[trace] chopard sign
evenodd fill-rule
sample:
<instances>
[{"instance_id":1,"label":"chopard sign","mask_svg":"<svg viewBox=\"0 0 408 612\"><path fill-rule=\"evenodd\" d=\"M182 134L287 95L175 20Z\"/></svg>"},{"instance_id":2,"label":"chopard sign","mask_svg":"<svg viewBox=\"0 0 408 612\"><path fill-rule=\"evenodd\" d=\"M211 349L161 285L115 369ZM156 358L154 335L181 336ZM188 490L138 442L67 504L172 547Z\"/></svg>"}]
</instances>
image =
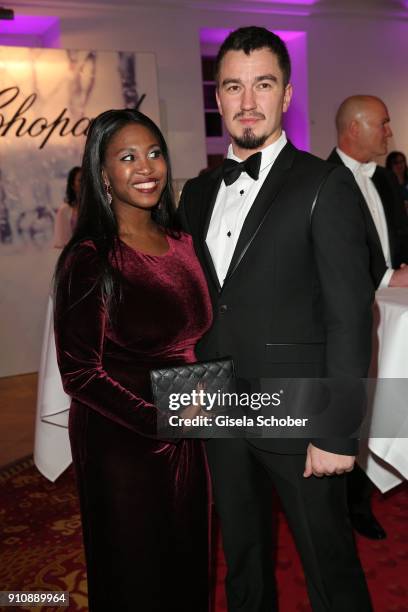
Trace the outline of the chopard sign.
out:
<instances>
[{"instance_id":1,"label":"chopard sign","mask_svg":"<svg viewBox=\"0 0 408 612\"><path fill-rule=\"evenodd\" d=\"M41 116L33 119L29 119L25 116L35 103L37 98L37 94L33 93L21 100L17 100L20 96L20 88L16 86L4 89L0 91L0 110L11 108L15 101L18 106L14 109L14 113L9 120L0 111L0 138L13 133L17 137L22 137L26 136L39 139L39 149L44 148L50 138L54 133L62 137L70 135L76 137L86 135L88 129L92 119L87 117L82 117L74 122L67 114L67 108L63 108L56 118L52 120ZM139 99L135 108L139 109L147 94L143 94Z\"/></svg>"}]
</instances>

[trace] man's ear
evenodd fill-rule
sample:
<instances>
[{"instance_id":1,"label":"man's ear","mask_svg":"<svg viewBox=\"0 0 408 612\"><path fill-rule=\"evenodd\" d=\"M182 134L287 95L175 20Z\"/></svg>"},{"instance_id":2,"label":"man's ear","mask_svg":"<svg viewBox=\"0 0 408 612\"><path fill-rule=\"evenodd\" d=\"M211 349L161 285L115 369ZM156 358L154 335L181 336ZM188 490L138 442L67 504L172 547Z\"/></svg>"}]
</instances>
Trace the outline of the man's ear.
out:
<instances>
[{"instance_id":1,"label":"man's ear","mask_svg":"<svg viewBox=\"0 0 408 612\"><path fill-rule=\"evenodd\" d=\"M222 108L219 95L218 88L218 84L216 87L215 93L218 110L221 116L223 116Z\"/></svg>"},{"instance_id":2,"label":"man's ear","mask_svg":"<svg viewBox=\"0 0 408 612\"><path fill-rule=\"evenodd\" d=\"M283 112L286 112L289 108L292 97L293 91L292 85L290 83L286 85L284 94L283 105Z\"/></svg>"},{"instance_id":3,"label":"man's ear","mask_svg":"<svg viewBox=\"0 0 408 612\"><path fill-rule=\"evenodd\" d=\"M355 139L359 136L360 129L360 125L358 120L354 119L350 121L348 129L351 136Z\"/></svg>"}]
</instances>

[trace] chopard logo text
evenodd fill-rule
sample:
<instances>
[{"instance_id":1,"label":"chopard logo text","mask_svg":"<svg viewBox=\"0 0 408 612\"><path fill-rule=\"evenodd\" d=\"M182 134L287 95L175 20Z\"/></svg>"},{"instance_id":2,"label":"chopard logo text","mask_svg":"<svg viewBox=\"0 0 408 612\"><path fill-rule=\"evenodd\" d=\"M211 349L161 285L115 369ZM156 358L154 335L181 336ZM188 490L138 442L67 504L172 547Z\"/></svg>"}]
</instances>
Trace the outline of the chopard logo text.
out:
<instances>
[{"instance_id":1,"label":"chopard logo text","mask_svg":"<svg viewBox=\"0 0 408 612\"><path fill-rule=\"evenodd\" d=\"M21 99L19 87L13 86L0 91L0 110L7 109L11 109L14 113L9 119L0 111L0 137L4 137L12 133L18 138L26 136L39 139L39 149L44 148L54 133L60 137L71 136L78 137L86 135L92 119L88 117L82 117L74 122L67 114L68 108L63 108L59 114L53 119L41 116L34 119L28 119L26 115L29 110L33 107L37 99L37 94L33 93L25 98ZM138 110L146 97L144 93L139 99L135 108Z\"/></svg>"}]
</instances>

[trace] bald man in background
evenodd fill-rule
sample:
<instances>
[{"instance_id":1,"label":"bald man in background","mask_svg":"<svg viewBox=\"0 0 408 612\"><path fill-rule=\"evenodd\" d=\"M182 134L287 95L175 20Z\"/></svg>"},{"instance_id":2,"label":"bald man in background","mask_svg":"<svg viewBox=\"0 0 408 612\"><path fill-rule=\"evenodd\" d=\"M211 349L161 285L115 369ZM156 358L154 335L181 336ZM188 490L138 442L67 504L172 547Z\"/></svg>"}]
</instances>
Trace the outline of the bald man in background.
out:
<instances>
[{"instance_id":1,"label":"bald man in background","mask_svg":"<svg viewBox=\"0 0 408 612\"><path fill-rule=\"evenodd\" d=\"M370 255L370 272L376 288L385 287L408 286L408 223L403 201L395 177L384 168L376 164L375 159L387 153L389 139L392 135L388 110L383 101L377 97L365 95L358 95L349 97L341 103L336 115L337 145L328 158L330 162L347 166L352 172L363 196L360 203L365 218L366 234ZM347 476L349 509L353 527L362 535L371 539L382 539L386 537L386 533L374 516L371 509L371 496L374 486L363 471L356 465L354 471Z\"/></svg>"},{"instance_id":2,"label":"bald man in background","mask_svg":"<svg viewBox=\"0 0 408 612\"><path fill-rule=\"evenodd\" d=\"M366 222L367 238L369 245L371 274L376 287L408 286L408 268L403 267L408 261L408 223L403 201L394 176L386 169L376 164L375 159L387 153L389 139L392 135L389 113L386 106L382 100L373 96L359 95L350 97L343 101L336 114L337 148L333 150L328 159L332 163L345 165L351 170L362 193L362 206Z\"/></svg>"}]
</instances>

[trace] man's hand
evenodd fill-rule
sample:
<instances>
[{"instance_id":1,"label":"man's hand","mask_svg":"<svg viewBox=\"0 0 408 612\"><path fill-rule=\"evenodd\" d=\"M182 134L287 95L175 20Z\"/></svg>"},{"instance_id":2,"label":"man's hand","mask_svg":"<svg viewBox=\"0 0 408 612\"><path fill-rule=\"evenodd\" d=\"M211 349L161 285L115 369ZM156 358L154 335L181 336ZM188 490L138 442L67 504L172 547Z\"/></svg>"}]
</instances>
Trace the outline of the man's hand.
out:
<instances>
[{"instance_id":1,"label":"man's hand","mask_svg":"<svg viewBox=\"0 0 408 612\"><path fill-rule=\"evenodd\" d=\"M305 470L303 475L306 479L312 475L319 477L334 475L352 471L354 464L355 458L354 456L342 455L328 452L324 450L320 449L309 443L306 457Z\"/></svg>"},{"instance_id":2,"label":"man's hand","mask_svg":"<svg viewBox=\"0 0 408 612\"><path fill-rule=\"evenodd\" d=\"M399 269L395 270L392 275L389 282L389 287L408 287L408 264L402 263Z\"/></svg>"}]
</instances>

